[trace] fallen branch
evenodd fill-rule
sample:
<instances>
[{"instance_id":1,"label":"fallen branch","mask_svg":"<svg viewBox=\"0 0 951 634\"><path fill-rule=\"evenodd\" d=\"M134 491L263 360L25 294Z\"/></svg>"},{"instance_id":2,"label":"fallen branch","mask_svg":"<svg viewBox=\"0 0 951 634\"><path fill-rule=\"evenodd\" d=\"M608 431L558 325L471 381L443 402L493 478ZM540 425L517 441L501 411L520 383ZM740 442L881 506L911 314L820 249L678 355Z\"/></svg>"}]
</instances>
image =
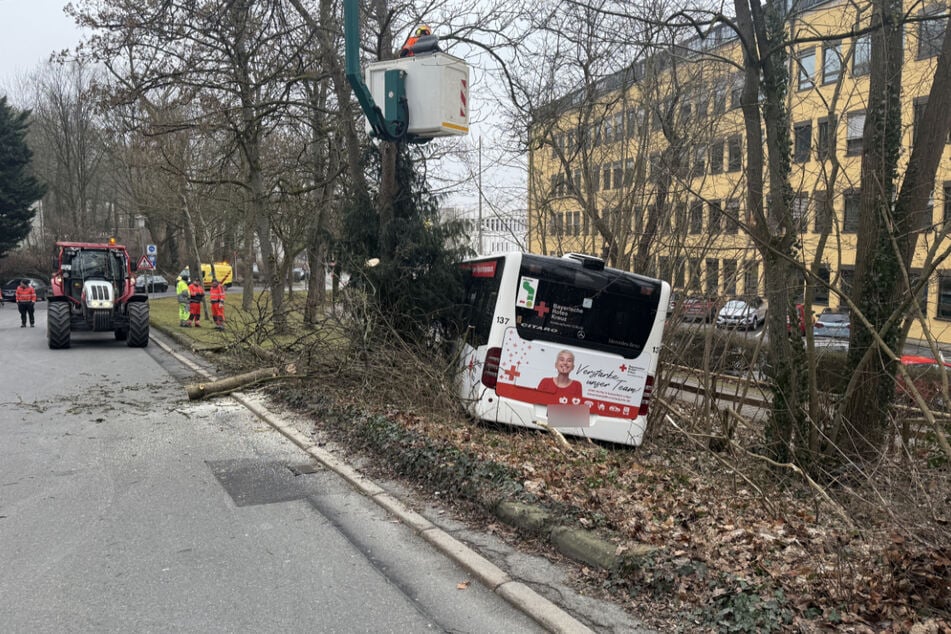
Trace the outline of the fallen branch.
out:
<instances>
[{"instance_id":1,"label":"fallen branch","mask_svg":"<svg viewBox=\"0 0 951 634\"><path fill-rule=\"evenodd\" d=\"M297 368L293 363L280 367L265 368L209 382L189 384L185 386L186 394L190 400L197 400L216 395L225 394L260 383L295 376Z\"/></svg>"},{"instance_id":2,"label":"fallen branch","mask_svg":"<svg viewBox=\"0 0 951 634\"><path fill-rule=\"evenodd\" d=\"M561 432L547 423L536 419L533 423L543 428L553 436L563 448L572 451L572 447Z\"/></svg>"}]
</instances>

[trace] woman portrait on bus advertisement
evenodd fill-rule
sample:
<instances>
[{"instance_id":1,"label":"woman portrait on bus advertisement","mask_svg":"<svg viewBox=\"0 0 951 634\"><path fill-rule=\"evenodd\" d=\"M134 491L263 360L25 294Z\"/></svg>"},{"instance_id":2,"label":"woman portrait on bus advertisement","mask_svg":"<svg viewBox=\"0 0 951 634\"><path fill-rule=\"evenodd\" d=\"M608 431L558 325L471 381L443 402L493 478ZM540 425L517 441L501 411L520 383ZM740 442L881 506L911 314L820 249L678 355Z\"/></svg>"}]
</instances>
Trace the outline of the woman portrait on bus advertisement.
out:
<instances>
[{"instance_id":1,"label":"woman portrait on bus advertisement","mask_svg":"<svg viewBox=\"0 0 951 634\"><path fill-rule=\"evenodd\" d=\"M575 367L575 356L570 350L561 350L557 355L555 363L556 376L543 378L536 389L540 392L552 395L552 403L577 404L583 398L582 386L581 382L570 377Z\"/></svg>"}]
</instances>

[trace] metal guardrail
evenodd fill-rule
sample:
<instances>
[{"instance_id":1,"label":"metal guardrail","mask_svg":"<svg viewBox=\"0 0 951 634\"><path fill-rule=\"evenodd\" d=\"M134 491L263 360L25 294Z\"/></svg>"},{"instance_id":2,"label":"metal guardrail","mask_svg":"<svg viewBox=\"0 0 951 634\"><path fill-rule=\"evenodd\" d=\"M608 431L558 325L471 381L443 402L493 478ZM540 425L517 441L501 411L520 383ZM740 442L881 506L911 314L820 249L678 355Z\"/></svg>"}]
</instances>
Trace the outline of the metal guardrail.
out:
<instances>
[{"instance_id":1,"label":"metal guardrail","mask_svg":"<svg viewBox=\"0 0 951 634\"><path fill-rule=\"evenodd\" d=\"M685 366L669 365L674 371L668 383L669 387L680 391L703 396L709 396L719 401L727 401L755 407L766 408L771 405L771 399L767 396L764 384L754 379L719 373L711 373L711 382L712 390L708 391L701 381L688 376L700 372L695 368ZM917 407L894 402L892 406L896 411L908 414L920 413L921 409ZM951 420L951 411L932 410L933 417L942 420L946 419ZM733 393L721 389L724 383L732 383ZM755 391L759 396L748 392Z\"/></svg>"}]
</instances>

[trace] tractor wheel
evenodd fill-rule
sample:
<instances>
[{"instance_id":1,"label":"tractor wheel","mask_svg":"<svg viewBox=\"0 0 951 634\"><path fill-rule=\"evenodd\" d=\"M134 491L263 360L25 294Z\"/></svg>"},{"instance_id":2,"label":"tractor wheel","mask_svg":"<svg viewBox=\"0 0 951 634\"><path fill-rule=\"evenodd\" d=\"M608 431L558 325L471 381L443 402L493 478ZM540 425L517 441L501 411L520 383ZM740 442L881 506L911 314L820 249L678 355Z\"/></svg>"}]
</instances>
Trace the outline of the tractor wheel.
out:
<instances>
[{"instance_id":1,"label":"tractor wheel","mask_svg":"<svg viewBox=\"0 0 951 634\"><path fill-rule=\"evenodd\" d=\"M147 347L149 340L149 304L146 302L136 302L128 304L129 328L127 342L128 347Z\"/></svg>"},{"instance_id":2,"label":"tractor wheel","mask_svg":"<svg viewBox=\"0 0 951 634\"><path fill-rule=\"evenodd\" d=\"M48 333L48 345L50 349L64 349L70 347L70 305L66 302L50 302L48 309L47 327Z\"/></svg>"}]
</instances>

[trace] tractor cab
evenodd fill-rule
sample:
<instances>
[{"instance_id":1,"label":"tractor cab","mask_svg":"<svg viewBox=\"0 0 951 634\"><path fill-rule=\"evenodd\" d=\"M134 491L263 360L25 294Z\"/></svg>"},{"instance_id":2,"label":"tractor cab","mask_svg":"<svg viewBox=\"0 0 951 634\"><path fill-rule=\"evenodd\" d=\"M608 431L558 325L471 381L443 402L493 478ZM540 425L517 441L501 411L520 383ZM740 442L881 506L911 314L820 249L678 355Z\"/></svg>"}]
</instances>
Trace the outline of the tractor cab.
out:
<instances>
[{"instance_id":1,"label":"tractor cab","mask_svg":"<svg viewBox=\"0 0 951 634\"><path fill-rule=\"evenodd\" d=\"M126 255L123 251L98 248L93 249L78 247L65 247L62 251L62 259L60 267L64 294L77 301L81 301L84 293L90 294L93 288L111 287L112 297L125 295L128 280Z\"/></svg>"}]
</instances>

